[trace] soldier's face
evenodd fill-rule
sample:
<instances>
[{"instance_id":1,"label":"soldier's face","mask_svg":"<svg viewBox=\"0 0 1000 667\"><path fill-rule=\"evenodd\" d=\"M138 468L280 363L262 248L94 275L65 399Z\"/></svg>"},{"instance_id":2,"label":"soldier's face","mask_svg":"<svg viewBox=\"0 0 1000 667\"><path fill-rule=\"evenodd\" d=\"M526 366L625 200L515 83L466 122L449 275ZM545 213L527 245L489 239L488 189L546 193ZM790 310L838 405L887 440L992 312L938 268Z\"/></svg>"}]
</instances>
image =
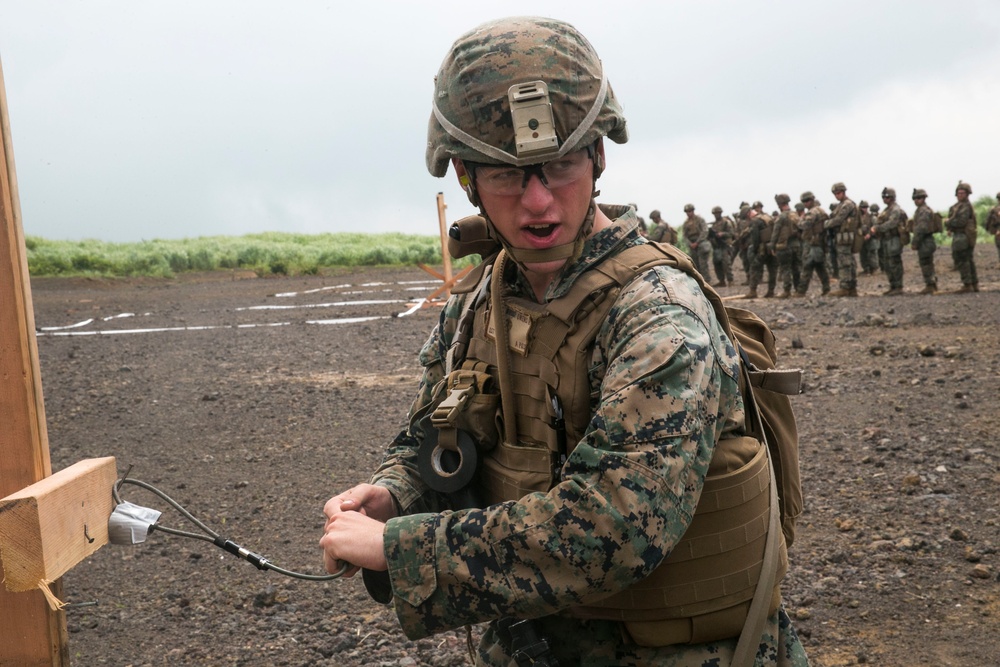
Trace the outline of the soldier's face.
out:
<instances>
[{"instance_id":1,"label":"soldier's face","mask_svg":"<svg viewBox=\"0 0 1000 667\"><path fill-rule=\"evenodd\" d=\"M518 194L496 194L479 187L477 193L482 206L496 230L513 248L543 250L574 242L586 218L593 195L593 168L588 168L576 180L553 187L545 186L537 174L530 174L522 192ZM539 264L527 264L529 269L545 273L557 271L565 264L565 259ZM460 179L466 172L461 162L455 162L455 169ZM603 162L604 156L603 142L597 142L596 153Z\"/></svg>"},{"instance_id":2,"label":"soldier's face","mask_svg":"<svg viewBox=\"0 0 1000 667\"><path fill-rule=\"evenodd\" d=\"M968 199L969 194L966 190L962 189L958 189L956 192L956 197L958 201L963 202Z\"/></svg>"},{"instance_id":3,"label":"soldier's face","mask_svg":"<svg viewBox=\"0 0 1000 667\"><path fill-rule=\"evenodd\" d=\"M842 190L838 190L833 193L835 198L839 201L843 201L846 196L846 192Z\"/></svg>"}]
</instances>

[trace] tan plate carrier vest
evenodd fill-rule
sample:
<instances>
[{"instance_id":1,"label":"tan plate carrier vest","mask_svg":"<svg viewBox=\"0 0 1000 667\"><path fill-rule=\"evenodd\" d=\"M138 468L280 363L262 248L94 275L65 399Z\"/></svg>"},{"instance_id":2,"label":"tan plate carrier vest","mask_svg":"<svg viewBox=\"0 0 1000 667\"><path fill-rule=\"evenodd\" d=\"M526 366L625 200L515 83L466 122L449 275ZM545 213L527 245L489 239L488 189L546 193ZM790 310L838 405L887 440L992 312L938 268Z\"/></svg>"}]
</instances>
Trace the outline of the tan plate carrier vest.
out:
<instances>
[{"instance_id":1,"label":"tan plate carrier vest","mask_svg":"<svg viewBox=\"0 0 1000 667\"><path fill-rule=\"evenodd\" d=\"M489 303L482 285L463 317L448 362L462 361L436 388L440 402L430 420L443 434L456 427L481 434L485 428L496 427L498 444L481 456L480 479L487 504L516 500L531 492L547 492L558 482L560 466L583 435L593 415L588 373L595 338L623 287L655 265L675 266L696 278L715 307L720 322L735 344L728 313L750 324L753 361L773 367L773 337L763 322L747 311L723 308L721 300L694 270L689 258L672 246L650 243L632 246L581 274L566 295L544 305L506 295L510 375L512 382L517 445L504 438L503 411L476 391L485 386L499 386L497 348ZM779 439L794 440L792 451L767 451L758 436L725 437L717 444L693 522L678 544L651 575L615 595L564 612L577 617L620 621L631 641L644 646L702 643L741 635L764 561L771 508L770 457L785 485L777 490L785 510L784 527L790 544L794 520L801 510L796 434L792 420L790 432L778 433ZM773 590L763 598L770 614L780 605L779 582L787 570L786 541L777 529L771 555ZM743 382L783 393L798 393L799 371L789 384L788 372L753 369L757 376L744 374ZM764 331L771 338L762 344L756 341Z\"/></svg>"}]
</instances>

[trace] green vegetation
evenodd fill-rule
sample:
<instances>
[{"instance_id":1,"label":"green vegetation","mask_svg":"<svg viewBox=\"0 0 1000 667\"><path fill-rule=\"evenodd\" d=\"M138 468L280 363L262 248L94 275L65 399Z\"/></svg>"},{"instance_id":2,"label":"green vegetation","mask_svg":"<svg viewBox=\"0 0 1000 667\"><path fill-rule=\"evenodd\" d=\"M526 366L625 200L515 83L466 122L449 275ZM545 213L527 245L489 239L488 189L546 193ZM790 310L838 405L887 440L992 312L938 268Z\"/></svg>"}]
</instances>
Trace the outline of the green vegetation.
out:
<instances>
[{"instance_id":1,"label":"green vegetation","mask_svg":"<svg viewBox=\"0 0 1000 667\"><path fill-rule=\"evenodd\" d=\"M392 233L382 234L334 233L313 235L269 232L235 237L218 236L176 240L155 240L130 243L112 243L93 240L75 241L52 241L37 237L26 237L29 271L34 276L145 276L170 277L180 272L236 269L250 269L259 275L280 274L284 275L315 274L326 268L364 266L403 266L421 263L441 265L440 241L438 237Z\"/></svg>"}]
</instances>

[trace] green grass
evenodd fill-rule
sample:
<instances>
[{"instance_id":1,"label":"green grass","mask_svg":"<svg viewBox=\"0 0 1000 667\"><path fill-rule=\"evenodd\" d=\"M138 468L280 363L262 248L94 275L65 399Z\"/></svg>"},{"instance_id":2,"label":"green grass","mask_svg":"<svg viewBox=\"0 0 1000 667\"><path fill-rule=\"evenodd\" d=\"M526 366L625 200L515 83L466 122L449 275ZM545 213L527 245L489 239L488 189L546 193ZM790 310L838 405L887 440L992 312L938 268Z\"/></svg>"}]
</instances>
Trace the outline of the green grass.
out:
<instances>
[{"instance_id":1,"label":"green grass","mask_svg":"<svg viewBox=\"0 0 1000 667\"><path fill-rule=\"evenodd\" d=\"M155 240L130 243L113 243L94 240L74 241L54 241L32 236L26 238L29 271L32 276L140 276L171 277L181 272L238 269L254 270L258 275L290 275L315 274L329 268L365 266L412 266L418 263L441 265L440 241L438 237L392 233L382 234L332 233L315 235L269 232L235 237L214 236L175 240ZM456 264L465 265L468 259Z\"/></svg>"}]
</instances>

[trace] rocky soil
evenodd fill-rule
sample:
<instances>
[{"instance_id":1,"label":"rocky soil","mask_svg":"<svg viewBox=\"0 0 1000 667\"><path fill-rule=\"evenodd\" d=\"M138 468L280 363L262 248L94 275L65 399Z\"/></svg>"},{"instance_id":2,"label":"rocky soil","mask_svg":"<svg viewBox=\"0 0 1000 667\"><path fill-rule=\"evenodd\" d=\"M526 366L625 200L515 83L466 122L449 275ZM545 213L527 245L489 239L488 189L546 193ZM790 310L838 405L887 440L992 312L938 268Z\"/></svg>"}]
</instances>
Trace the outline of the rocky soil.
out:
<instances>
[{"instance_id":1,"label":"rocky soil","mask_svg":"<svg viewBox=\"0 0 1000 667\"><path fill-rule=\"evenodd\" d=\"M84 458L114 455L121 471L162 488L215 530L293 570L321 573L322 504L334 493L367 477L403 421L419 371L415 356L438 313L434 308L395 317L433 287L416 270L367 270L323 276L260 280L249 274L212 274L161 280L38 279L32 282L53 469L60 469ZM784 588L785 601L815 665L991 665L1000 663L1000 328L1000 271L993 246L978 247L981 293L922 296L913 253L906 253L908 296L885 297L882 277L861 277L859 299L741 300L775 328L783 365L805 369L805 391L794 402L799 422L806 503ZM468 664L463 631L410 643L400 633L392 611L369 601L359 579L314 583L262 572L207 543L154 532L145 544L105 547L64 576L66 602L99 604L67 610L70 650L75 665L213 665L448 666ZM143 490L125 486L125 499L165 511L162 524L189 530L181 517ZM943 289L960 286L945 250L938 259ZM721 289L735 298L744 287Z\"/></svg>"}]
</instances>

